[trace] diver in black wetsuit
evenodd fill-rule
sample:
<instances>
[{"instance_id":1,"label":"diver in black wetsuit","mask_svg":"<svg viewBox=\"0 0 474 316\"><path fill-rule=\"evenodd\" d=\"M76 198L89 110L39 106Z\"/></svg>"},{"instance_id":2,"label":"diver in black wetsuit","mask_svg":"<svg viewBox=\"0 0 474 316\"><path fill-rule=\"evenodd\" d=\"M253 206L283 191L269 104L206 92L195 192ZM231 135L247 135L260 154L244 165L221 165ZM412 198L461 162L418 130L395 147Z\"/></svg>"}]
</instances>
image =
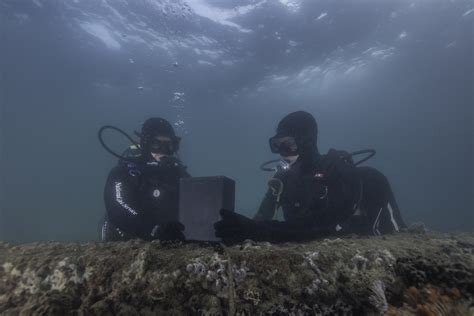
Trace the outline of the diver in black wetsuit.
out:
<instances>
[{"instance_id":1,"label":"diver in black wetsuit","mask_svg":"<svg viewBox=\"0 0 474 316\"><path fill-rule=\"evenodd\" d=\"M189 176L184 165L174 156L178 152L180 139L176 136L171 124L162 118L150 118L143 125L140 137L140 155L120 161L118 166L112 169L106 182L104 193L104 197L107 214L106 219L102 227L101 238L105 241L127 240L137 238L148 240L156 239L167 240L184 240L183 231L184 227L178 220L178 190L180 178Z\"/></svg>"},{"instance_id":2,"label":"diver in black wetsuit","mask_svg":"<svg viewBox=\"0 0 474 316\"><path fill-rule=\"evenodd\" d=\"M288 115L278 124L277 135L269 139L272 152L280 154L287 163L287 167L277 172L269 182L269 188L253 220L226 210L221 211L222 220L215 224L216 236L221 237L224 242L231 243L247 239L275 242L298 241L351 233L377 235L396 232L405 226L389 183L385 176L375 169L367 167L355 167L351 155L346 152L332 149L325 155L320 154L317 147L317 125L313 116L307 112L299 111ZM284 218L283 222L272 220L276 210L282 207Z\"/></svg>"}]
</instances>

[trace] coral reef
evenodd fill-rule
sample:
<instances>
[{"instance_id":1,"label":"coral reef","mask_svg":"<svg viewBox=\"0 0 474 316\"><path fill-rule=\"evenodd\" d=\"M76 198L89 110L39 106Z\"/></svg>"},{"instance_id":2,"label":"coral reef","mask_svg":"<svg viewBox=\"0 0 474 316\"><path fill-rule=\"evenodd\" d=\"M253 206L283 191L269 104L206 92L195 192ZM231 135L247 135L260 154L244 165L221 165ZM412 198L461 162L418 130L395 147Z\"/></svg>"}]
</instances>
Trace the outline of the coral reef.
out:
<instances>
[{"instance_id":1,"label":"coral reef","mask_svg":"<svg viewBox=\"0 0 474 316\"><path fill-rule=\"evenodd\" d=\"M383 281L377 280L376 282L375 280L371 289L372 290L372 294L369 298L369 300L372 305L378 312L382 314L388 311L388 304L387 299L385 293L385 285Z\"/></svg>"},{"instance_id":2,"label":"coral reef","mask_svg":"<svg viewBox=\"0 0 474 316\"><path fill-rule=\"evenodd\" d=\"M473 315L472 298L474 294L474 234L440 234L427 231L412 231L398 235L377 237L350 237L339 239L328 239L300 244L292 243L275 245L250 241L230 247L215 243L194 242L180 243L168 243L136 241L103 243L37 243L18 245L0 244L0 315L101 315L105 314L128 315L252 315L256 314L307 315Z\"/></svg>"}]
</instances>

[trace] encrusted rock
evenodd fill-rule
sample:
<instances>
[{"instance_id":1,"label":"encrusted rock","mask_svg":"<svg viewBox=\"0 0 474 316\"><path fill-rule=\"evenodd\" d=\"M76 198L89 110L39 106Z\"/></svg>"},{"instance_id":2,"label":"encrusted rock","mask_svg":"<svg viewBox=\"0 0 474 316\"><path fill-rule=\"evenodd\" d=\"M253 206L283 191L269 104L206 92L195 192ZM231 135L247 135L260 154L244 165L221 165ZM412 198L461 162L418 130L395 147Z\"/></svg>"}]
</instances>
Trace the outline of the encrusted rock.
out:
<instances>
[{"instance_id":1,"label":"encrusted rock","mask_svg":"<svg viewBox=\"0 0 474 316\"><path fill-rule=\"evenodd\" d=\"M392 236L364 238L356 237L317 241L301 244L290 243L277 245L247 241L242 244L227 248L217 243L166 243L137 241L106 243L39 243L20 245L0 244L0 314L51 315L79 314L86 315L112 314L183 315L190 314L219 315L230 314L247 315L276 313L289 315L380 314L397 315L426 314L469 315L469 305L474 293L474 234L449 235L427 232L423 234L406 233Z\"/></svg>"}]
</instances>

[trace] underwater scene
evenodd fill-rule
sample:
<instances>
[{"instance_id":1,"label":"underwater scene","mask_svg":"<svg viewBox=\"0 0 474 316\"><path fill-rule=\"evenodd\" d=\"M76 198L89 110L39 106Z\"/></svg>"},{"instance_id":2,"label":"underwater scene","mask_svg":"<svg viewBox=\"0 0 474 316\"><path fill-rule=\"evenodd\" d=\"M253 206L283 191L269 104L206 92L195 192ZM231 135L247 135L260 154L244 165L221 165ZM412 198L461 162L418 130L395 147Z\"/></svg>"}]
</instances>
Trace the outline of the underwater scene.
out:
<instances>
[{"instance_id":1,"label":"underwater scene","mask_svg":"<svg viewBox=\"0 0 474 316\"><path fill-rule=\"evenodd\" d=\"M467 0L0 0L0 315L474 315L474 2Z\"/></svg>"}]
</instances>

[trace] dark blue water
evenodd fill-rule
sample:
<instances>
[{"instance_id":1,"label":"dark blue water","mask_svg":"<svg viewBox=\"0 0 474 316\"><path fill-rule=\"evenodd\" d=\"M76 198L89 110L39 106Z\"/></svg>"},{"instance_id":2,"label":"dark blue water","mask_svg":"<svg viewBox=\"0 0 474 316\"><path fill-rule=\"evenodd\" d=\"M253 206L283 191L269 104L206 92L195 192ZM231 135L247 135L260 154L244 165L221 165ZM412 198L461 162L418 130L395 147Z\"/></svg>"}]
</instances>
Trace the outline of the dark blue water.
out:
<instances>
[{"instance_id":1,"label":"dark blue water","mask_svg":"<svg viewBox=\"0 0 474 316\"><path fill-rule=\"evenodd\" d=\"M101 148L95 135L102 124L114 124L132 133L149 116L161 116L170 120L183 138L181 157L193 175L225 175L237 181L237 209L244 214L253 215L266 189L268 175L258 170L260 162L273 158L267 143L279 120L289 112L302 109L311 112L319 122L321 152L334 148L351 151L375 147L378 155L368 163L382 170L390 180L407 222L424 221L430 228L447 231L474 230L473 77L474 6L471 0L393 1L238 0L232 1L85 0L67 1L26 0L0 0L1 210L1 238L13 241L48 240L90 240L98 237L97 223L103 213L102 191L107 173L117 161ZM110 134L110 144L123 149L125 141Z\"/></svg>"}]
</instances>

